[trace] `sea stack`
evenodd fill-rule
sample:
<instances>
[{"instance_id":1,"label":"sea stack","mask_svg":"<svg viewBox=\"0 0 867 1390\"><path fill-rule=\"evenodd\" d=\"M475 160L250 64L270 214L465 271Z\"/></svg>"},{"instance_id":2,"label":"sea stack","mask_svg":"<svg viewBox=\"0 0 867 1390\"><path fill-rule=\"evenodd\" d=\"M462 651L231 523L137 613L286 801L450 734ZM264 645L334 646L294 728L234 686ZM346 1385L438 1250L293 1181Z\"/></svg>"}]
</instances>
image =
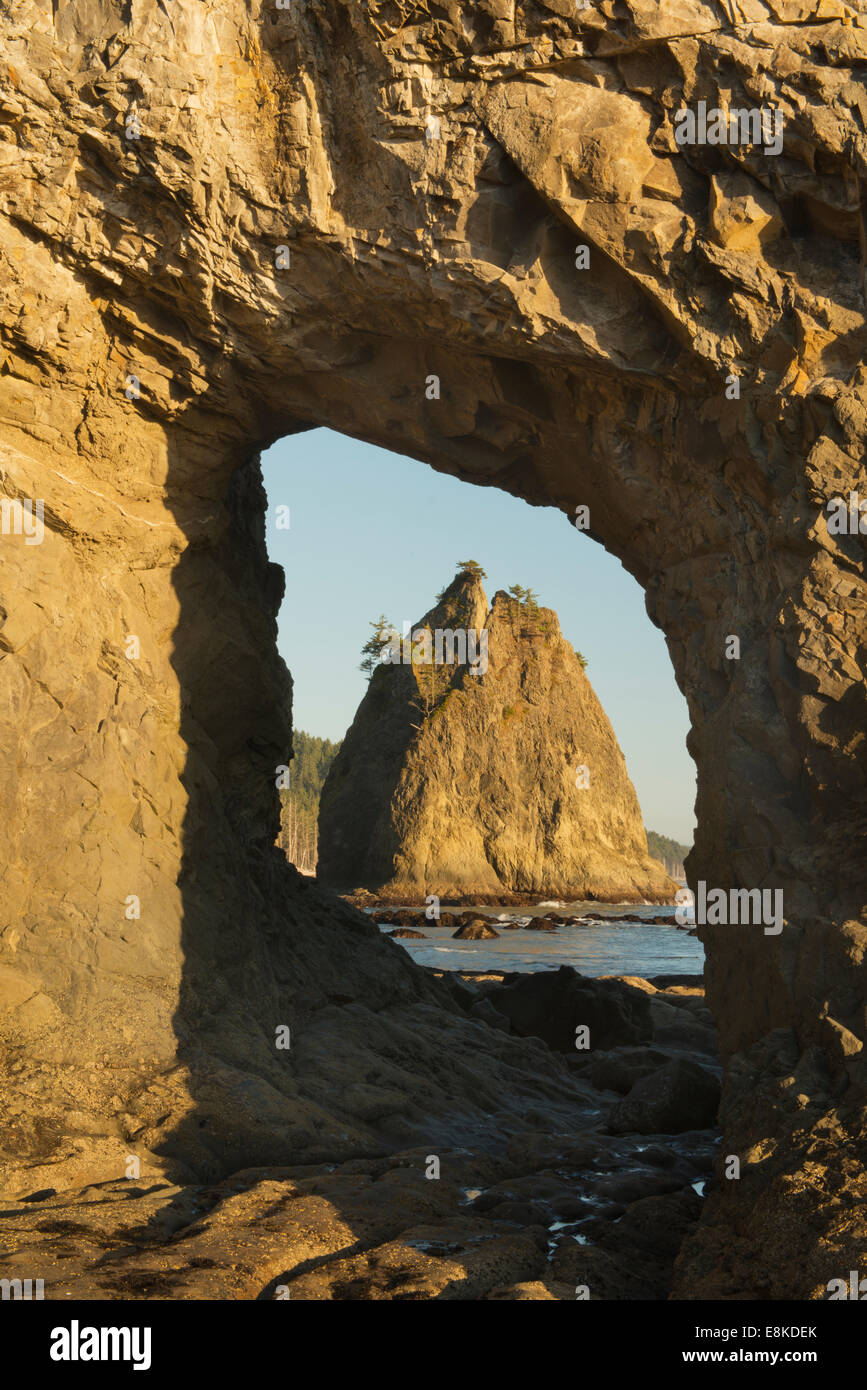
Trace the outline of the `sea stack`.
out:
<instances>
[{"instance_id":1,"label":"sea stack","mask_svg":"<svg viewBox=\"0 0 867 1390\"><path fill-rule=\"evenodd\" d=\"M556 613L528 598L497 591L490 607L475 566L461 571L422 620L389 643L325 782L320 803L318 876L340 891L366 890L387 901L421 902L430 894L449 899L516 896L623 901L672 901L677 886L649 854L639 804L612 727L584 671L584 661L562 635Z\"/></svg>"}]
</instances>

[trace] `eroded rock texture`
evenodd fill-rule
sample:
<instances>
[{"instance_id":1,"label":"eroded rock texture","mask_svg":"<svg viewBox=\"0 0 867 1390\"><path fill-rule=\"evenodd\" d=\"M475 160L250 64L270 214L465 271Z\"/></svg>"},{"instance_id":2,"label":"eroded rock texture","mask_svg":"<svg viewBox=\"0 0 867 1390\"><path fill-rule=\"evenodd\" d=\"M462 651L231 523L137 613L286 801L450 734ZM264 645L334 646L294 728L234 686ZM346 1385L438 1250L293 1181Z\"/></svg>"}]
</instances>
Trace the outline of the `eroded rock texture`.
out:
<instances>
[{"instance_id":1,"label":"eroded rock texture","mask_svg":"<svg viewBox=\"0 0 867 1390\"><path fill-rule=\"evenodd\" d=\"M307 893L277 860L274 767L288 756L287 679L273 649L280 579L266 562L255 451L278 436L323 423L566 512L589 505L592 531L644 585L690 707L699 789L692 882L784 889L786 926L778 937L750 927L705 929L709 993L727 1062L724 1150L742 1156L742 1176L709 1199L699 1233L681 1255L680 1295L812 1297L864 1257L865 1025L864 536L828 533L826 502L867 487L864 468L864 15L837 0L545 2L297 0L288 11L252 3L6 0L2 9L0 392L3 497L44 500L44 543L2 535L0 704L2 848L3 1156L13 1189L22 1193L51 1175L115 1176L130 1144L206 1171L380 1145L388 1129L497 1128L466 1075L443 1086L429 1068L448 1048L442 993L353 915ZM783 152L675 144L673 116L701 100L747 107L774 102L785 120ZM570 1107L569 1078L537 1076L540 1103ZM515 1041L493 1088L505 1096L525 1055ZM276 1025L294 1026L293 1050L275 1053ZM590 271L577 269L575 246L588 245ZM740 637L740 659L725 659L728 635ZM373 1092L357 1097L366 1058Z\"/></svg>"},{"instance_id":2,"label":"eroded rock texture","mask_svg":"<svg viewBox=\"0 0 867 1390\"><path fill-rule=\"evenodd\" d=\"M318 879L343 890L360 888L404 902L424 902L427 896L544 895L571 900L672 901L678 887L649 855L639 804L615 735L573 646L562 636L556 612L498 591L489 606L480 578L461 572L404 639L387 643L388 661L379 664L323 785L319 818Z\"/></svg>"}]
</instances>

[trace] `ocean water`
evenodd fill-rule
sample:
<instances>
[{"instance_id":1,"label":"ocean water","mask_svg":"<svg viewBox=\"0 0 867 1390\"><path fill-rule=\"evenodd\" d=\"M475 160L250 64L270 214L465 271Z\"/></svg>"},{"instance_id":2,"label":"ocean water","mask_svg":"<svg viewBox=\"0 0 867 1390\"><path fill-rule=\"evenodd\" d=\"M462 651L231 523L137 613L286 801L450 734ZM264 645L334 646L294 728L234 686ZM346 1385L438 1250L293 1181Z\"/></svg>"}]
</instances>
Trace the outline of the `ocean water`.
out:
<instances>
[{"instance_id":1,"label":"ocean water","mask_svg":"<svg viewBox=\"0 0 867 1390\"><path fill-rule=\"evenodd\" d=\"M591 912L607 919L602 923L576 922L560 926L552 933L505 928L499 939L474 941L452 939L453 926L440 926L426 920L422 912L414 927L430 938L424 941L396 938L394 942L402 947L420 964L443 970L468 972L553 970L567 964L586 976L631 974L645 977L662 974L702 974L705 954L700 940L677 928L674 907L583 903L518 908L473 907L471 911L490 920L495 929L501 929L498 920L543 916L550 911L563 915ZM670 916L670 924L660 925L622 921L622 912L648 917ZM383 933L395 929L389 925L381 925Z\"/></svg>"}]
</instances>

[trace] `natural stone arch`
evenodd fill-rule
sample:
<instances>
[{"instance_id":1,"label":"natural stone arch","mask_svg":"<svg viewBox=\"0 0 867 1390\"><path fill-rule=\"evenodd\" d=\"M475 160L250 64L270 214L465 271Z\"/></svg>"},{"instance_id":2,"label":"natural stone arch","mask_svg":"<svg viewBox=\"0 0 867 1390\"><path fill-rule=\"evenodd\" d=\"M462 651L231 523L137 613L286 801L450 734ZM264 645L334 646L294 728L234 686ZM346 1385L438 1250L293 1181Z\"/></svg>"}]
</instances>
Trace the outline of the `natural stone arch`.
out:
<instances>
[{"instance_id":1,"label":"natural stone arch","mask_svg":"<svg viewBox=\"0 0 867 1390\"><path fill-rule=\"evenodd\" d=\"M778 938L752 928L704 928L710 994L727 1060L724 1151L742 1155L744 1176L713 1199L682 1269L682 1294L815 1296L863 1252L863 1225L849 1207L863 1185L865 584L862 536L829 534L824 506L832 496L865 495L863 137L854 107L865 56L864 23L846 7L814 26L788 6L683 4L567 12L567 4L449 3L416 21L401 5L314 0L289 10L150 3L52 6L25 0L4 23L9 61L3 73L2 487L6 496L45 499L47 543L27 549L3 537L3 713L5 850L0 944L7 1038L23 1050L3 1146L10 1159L75 1170L76 1132L88 1133L87 1175L104 1134L105 1172L136 1132L195 1171L281 1156L295 1115L297 1153L371 1144L377 1122L321 1103L324 1038L337 1049L349 997L374 1010L444 1001L406 962L376 946L350 913L321 902L275 862L273 768L287 757L286 677L273 649L280 581L265 559L256 471L241 464L279 435L322 423L542 504L589 505L593 532L644 585L689 705L699 781L692 882L784 889L787 926ZM671 118L680 105L729 96L743 105L775 100L788 130L783 156L675 147ZM272 1027L302 1019L308 1051L290 1085L275 1073ZM555 1077L548 1101L567 1107L568 1083ZM741 637L740 662L724 658L726 634ZM575 268L575 245L590 246L591 272ZM143 639L138 662L123 654L128 632ZM425 400L428 375L441 377L441 401ZM130 894L144 904L139 921L122 916ZM727 376L740 378L740 400L725 399ZM125 138L134 102L141 136ZM441 1101L425 1099L430 1132Z\"/></svg>"}]
</instances>

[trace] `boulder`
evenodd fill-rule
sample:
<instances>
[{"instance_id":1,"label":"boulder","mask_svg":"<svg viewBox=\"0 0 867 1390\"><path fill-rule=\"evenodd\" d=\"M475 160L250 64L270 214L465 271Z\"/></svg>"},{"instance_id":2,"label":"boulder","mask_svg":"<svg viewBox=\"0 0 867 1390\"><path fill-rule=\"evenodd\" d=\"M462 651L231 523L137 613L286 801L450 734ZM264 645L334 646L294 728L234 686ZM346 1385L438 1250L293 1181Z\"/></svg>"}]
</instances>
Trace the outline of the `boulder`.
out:
<instances>
[{"instance_id":1,"label":"boulder","mask_svg":"<svg viewBox=\"0 0 867 1390\"><path fill-rule=\"evenodd\" d=\"M605 1090L613 1090L624 1097L638 1081L651 1074L669 1060L668 1055L654 1048L623 1048L613 1052L604 1052L594 1056L589 1071L589 1079L595 1087Z\"/></svg>"},{"instance_id":2,"label":"boulder","mask_svg":"<svg viewBox=\"0 0 867 1390\"><path fill-rule=\"evenodd\" d=\"M498 938L500 933L496 930L484 919L478 918L462 926L452 933L453 938L472 940Z\"/></svg>"},{"instance_id":3,"label":"boulder","mask_svg":"<svg viewBox=\"0 0 867 1390\"><path fill-rule=\"evenodd\" d=\"M539 1036L555 1050L575 1054L576 1027L586 1025L590 1031L590 1048L602 1050L651 1040L651 1024L647 1001L643 996L614 980L598 980L581 976L572 967L564 966L556 971L546 971L520 976L516 981L488 994L492 1003L509 1021L514 1032L521 1036Z\"/></svg>"},{"instance_id":4,"label":"boulder","mask_svg":"<svg viewBox=\"0 0 867 1390\"><path fill-rule=\"evenodd\" d=\"M676 1257L685 1236L695 1224L701 1212L702 1200L690 1185L668 1193L648 1196L632 1202L604 1239L605 1249L635 1256L644 1254L671 1263Z\"/></svg>"},{"instance_id":5,"label":"boulder","mask_svg":"<svg viewBox=\"0 0 867 1390\"><path fill-rule=\"evenodd\" d=\"M666 1299L670 1290L674 1263L684 1239L694 1229L701 1211L702 1201L689 1186L666 1194L648 1196L631 1203L616 1221L599 1222L594 1230L592 1243L581 1245L568 1238L559 1241L551 1262L551 1278L567 1286L586 1285L591 1300L629 1301Z\"/></svg>"},{"instance_id":6,"label":"boulder","mask_svg":"<svg viewBox=\"0 0 867 1390\"><path fill-rule=\"evenodd\" d=\"M720 1097L720 1083L716 1076L700 1065L685 1059L674 1059L638 1080L627 1095L612 1111L608 1125L609 1133L616 1134L635 1132L649 1134L672 1134L711 1127L715 1123Z\"/></svg>"},{"instance_id":7,"label":"boulder","mask_svg":"<svg viewBox=\"0 0 867 1390\"><path fill-rule=\"evenodd\" d=\"M374 911L371 915L375 921L381 925L386 924L404 926L414 926L419 920L419 914L416 910L406 909L383 909Z\"/></svg>"}]
</instances>

